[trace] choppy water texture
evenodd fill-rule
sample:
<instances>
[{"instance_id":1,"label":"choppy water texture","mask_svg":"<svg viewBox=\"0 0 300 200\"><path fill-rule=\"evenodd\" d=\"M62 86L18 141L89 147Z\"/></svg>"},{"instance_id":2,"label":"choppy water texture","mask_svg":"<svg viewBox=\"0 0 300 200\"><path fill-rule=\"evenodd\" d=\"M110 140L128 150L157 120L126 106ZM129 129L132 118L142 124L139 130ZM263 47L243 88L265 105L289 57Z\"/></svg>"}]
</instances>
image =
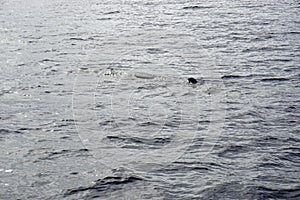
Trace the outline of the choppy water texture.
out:
<instances>
[{"instance_id":1,"label":"choppy water texture","mask_svg":"<svg viewBox=\"0 0 300 200\"><path fill-rule=\"evenodd\" d=\"M124 1L84 1L66 0L40 1L0 0L0 7L0 159L0 199L205 199L300 199L300 175L299 128L300 110L299 106L300 82L300 5L298 1L287 0L245 1L226 0L216 1L144 1L140 0ZM198 82L195 86L186 82L188 77L198 78Z\"/></svg>"}]
</instances>

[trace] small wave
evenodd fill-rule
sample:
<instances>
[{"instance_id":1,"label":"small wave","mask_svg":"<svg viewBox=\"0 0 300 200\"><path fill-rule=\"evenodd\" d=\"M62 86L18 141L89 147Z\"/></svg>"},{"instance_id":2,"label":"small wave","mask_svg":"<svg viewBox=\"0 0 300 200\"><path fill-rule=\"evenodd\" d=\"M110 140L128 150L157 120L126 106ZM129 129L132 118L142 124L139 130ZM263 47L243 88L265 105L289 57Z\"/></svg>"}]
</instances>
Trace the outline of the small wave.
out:
<instances>
[{"instance_id":1,"label":"small wave","mask_svg":"<svg viewBox=\"0 0 300 200\"><path fill-rule=\"evenodd\" d=\"M79 149L77 150L64 150L52 152L49 152L47 156L41 158L40 157L38 161L35 162L37 162L41 160L53 160L63 157L71 155L74 155L78 157L82 156L86 157L89 156L89 152L88 149Z\"/></svg>"},{"instance_id":2,"label":"small wave","mask_svg":"<svg viewBox=\"0 0 300 200\"><path fill-rule=\"evenodd\" d=\"M70 40L74 40L85 41L87 39L81 38L73 37L71 38L70 39Z\"/></svg>"},{"instance_id":3,"label":"small wave","mask_svg":"<svg viewBox=\"0 0 300 200\"><path fill-rule=\"evenodd\" d=\"M239 145L231 145L229 146L224 148L219 154L220 157L232 157L241 153L246 153L250 152L250 149L248 147Z\"/></svg>"},{"instance_id":4,"label":"small wave","mask_svg":"<svg viewBox=\"0 0 300 200\"><path fill-rule=\"evenodd\" d=\"M57 60L49 59L50 58L47 58L43 59L40 61L38 62L57 62Z\"/></svg>"},{"instance_id":5,"label":"small wave","mask_svg":"<svg viewBox=\"0 0 300 200\"><path fill-rule=\"evenodd\" d=\"M266 82L274 82L283 81L287 81L291 79L288 78L278 77L275 77L271 78L264 78L259 81Z\"/></svg>"},{"instance_id":6,"label":"small wave","mask_svg":"<svg viewBox=\"0 0 300 200\"><path fill-rule=\"evenodd\" d=\"M151 126L159 126L160 124L152 122L148 121L150 122L143 122L138 124L138 126L143 126L141 127L148 126L146 127Z\"/></svg>"},{"instance_id":7,"label":"small wave","mask_svg":"<svg viewBox=\"0 0 300 200\"><path fill-rule=\"evenodd\" d=\"M161 54L169 52L160 48L148 48L147 51L147 53L152 54Z\"/></svg>"},{"instance_id":8,"label":"small wave","mask_svg":"<svg viewBox=\"0 0 300 200\"><path fill-rule=\"evenodd\" d=\"M121 12L119 11L112 11L104 13L106 15L117 14Z\"/></svg>"},{"instance_id":9,"label":"small wave","mask_svg":"<svg viewBox=\"0 0 300 200\"><path fill-rule=\"evenodd\" d=\"M255 77L258 75L251 74L249 75L225 75L220 78L227 80L225 79L236 79L251 78Z\"/></svg>"},{"instance_id":10,"label":"small wave","mask_svg":"<svg viewBox=\"0 0 300 200\"><path fill-rule=\"evenodd\" d=\"M118 176L109 176L102 179L97 180L95 184L91 186L87 187L81 187L74 189L67 190L64 194L64 197L73 196L71 195L76 195L79 193L90 193L90 195L94 195L92 194L95 193L98 195L100 195L103 191L103 193L107 194L107 191L112 191L120 189L121 191L121 187L126 184L128 184L139 181L142 181L143 179L139 177L135 176L128 176L124 177ZM89 194L86 195L89 196Z\"/></svg>"},{"instance_id":11,"label":"small wave","mask_svg":"<svg viewBox=\"0 0 300 200\"><path fill-rule=\"evenodd\" d=\"M262 186L261 186L257 188L257 193L260 198L265 199L270 199L268 198L277 199L300 199L300 186L296 187L297 188L281 189L273 189L268 187Z\"/></svg>"},{"instance_id":12,"label":"small wave","mask_svg":"<svg viewBox=\"0 0 300 200\"><path fill-rule=\"evenodd\" d=\"M184 161L182 162L179 161L175 162L167 168L163 169L160 170L165 171L196 171L209 171L212 170L208 167L203 166L202 163L196 162L190 162Z\"/></svg>"},{"instance_id":13,"label":"small wave","mask_svg":"<svg viewBox=\"0 0 300 200\"><path fill-rule=\"evenodd\" d=\"M102 17L104 18L98 18L95 20L102 21L107 20L111 20L113 18L106 17L108 18Z\"/></svg>"},{"instance_id":14,"label":"small wave","mask_svg":"<svg viewBox=\"0 0 300 200\"><path fill-rule=\"evenodd\" d=\"M295 149L297 150L289 150L289 152L285 152L281 155L277 157L281 158L279 159L282 160L288 161L292 163L296 163L298 166L300 162L299 160L300 158L300 154L299 149Z\"/></svg>"},{"instance_id":15,"label":"small wave","mask_svg":"<svg viewBox=\"0 0 300 200\"><path fill-rule=\"evenodd\" d=\"M182 8L186 10L187 9L193 9L191 10L200 9L210 9L215 7L211 6L201 6L195 5L197 6L186 6Z\"/></svg>"},{"instance_id":16,"label":"small wave","mask_svg":"<svg viewBox=\"0 0 300 200\"><path fill-rule=\"evenodd\" d=\"M220 163L210 162L202 162L198 161L200 162L194 161L175 161L174 164L181 164L185 166L189 166L190 165L194 166L198 166L198 168L202 168L203 170L207 169L205 170L223 170L228 168L227 166ZM195 144L193 149L196 150L194 149L199 149L200 146L197 146L196 148Z\"/></svg>"},{"instance_id":17,"label":"small wave","mask_svg":"<svg viewBox=\"0 0 300 200\"><path fill-rule=\"evenodd\" d=\"M281 34L290 34L294 35L295 34L296 35L300 35L300 32L298 31L288 31L290 32L285 32Z\"/></svg>"},{"instance_id":18,"label":"small wave","mask_svg":"<svg viewBox=\"0 0 300 200\"><path fill-rule=\"evenodd\" d=\"M262 163L258 165L258 168L268 168L273 170L277 168L282 168L285 166L281 163L277 163L269 162L264 162L266 163Z\"/></svg>"},{"instance_id":19,"label":"small wave","mask_svg":"<svg viewBox=\"0 0 300 200\"><path fill-rule=\"evenodd\" d=\"M22 134L22 132L18 131L9 130L7 129L0 129L0 135L16 134Z\"/></svg>"},{"instance_id":20,"label":"small wave","mask_svg":"<svg viewBox=\"0 0 300 200\"><path fill-rule=\"evenodd\" d=\"M242 182L232 181L227 181L229 182L225 182L211 186L201 192L201 199L257 199L256 188L250 185L244 184Z\"/></svg>"},{"instance_id":21,"label":"small wave","mask_svg":"<svg viewBox=\"0 0 300 200\"><path fill-rule=\"evenodd\" d=\"M163 137L145 138L136 137L118 136L108 136L103 140L108 140L108 141L120 146L123 148L128 148L129 146L127 145L135 145L135 147L137 147L136 145L143 145L140 147L147 148L151 148L168 144L171 142L171 139L167 137Z\"/></svg>"}]
</instances>

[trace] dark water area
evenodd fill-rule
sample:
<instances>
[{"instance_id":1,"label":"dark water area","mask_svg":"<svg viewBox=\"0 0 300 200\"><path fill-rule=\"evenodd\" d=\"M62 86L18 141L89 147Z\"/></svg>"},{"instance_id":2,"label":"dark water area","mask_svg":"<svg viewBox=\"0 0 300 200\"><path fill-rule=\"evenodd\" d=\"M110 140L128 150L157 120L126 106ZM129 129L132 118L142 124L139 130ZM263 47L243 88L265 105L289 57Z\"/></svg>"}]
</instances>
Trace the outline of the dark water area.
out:
<instances>
[{"instance_id":1,"label":"dark water area","mask_svg":"<svg viewBox=\"0 0 300 200\"><path fill-rule=\"evenodd\" d=\"M300 199L300 17L300 5L298 1L289 0L245 1L226 0L214 1L143 1L139 0L123 1L68 0L38 1L0 0L0 199L181 199ZM186 81L191 77L197 79L197 84L190 84Z\"/></svg>"}]
</instances>

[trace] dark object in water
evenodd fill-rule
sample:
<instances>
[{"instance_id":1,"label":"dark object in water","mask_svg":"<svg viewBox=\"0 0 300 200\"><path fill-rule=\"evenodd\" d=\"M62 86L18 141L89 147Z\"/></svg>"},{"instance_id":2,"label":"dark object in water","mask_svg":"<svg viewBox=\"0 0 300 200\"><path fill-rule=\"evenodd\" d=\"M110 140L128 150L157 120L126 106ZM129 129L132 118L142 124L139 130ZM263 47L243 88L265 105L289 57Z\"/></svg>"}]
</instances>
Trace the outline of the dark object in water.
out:
<instances>
[{"instance_id":1,"label":"dark object in water","mask_svg":"<svg viewBox=\"0 0 300 200\"><path fill-rule=\"evenodd\" d=\"M198 81L196 79L192 78L188 78L188 82L192 84L196 84Z\"/></svg>"}]
</instances>

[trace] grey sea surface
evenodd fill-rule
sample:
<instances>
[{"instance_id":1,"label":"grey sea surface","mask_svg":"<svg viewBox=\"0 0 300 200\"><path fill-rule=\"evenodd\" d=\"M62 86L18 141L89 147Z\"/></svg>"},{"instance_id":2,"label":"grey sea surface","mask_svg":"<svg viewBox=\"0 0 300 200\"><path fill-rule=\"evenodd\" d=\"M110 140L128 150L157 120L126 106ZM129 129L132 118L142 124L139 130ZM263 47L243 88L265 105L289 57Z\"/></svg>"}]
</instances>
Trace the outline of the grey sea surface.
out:
<instances>
[{"instance_id":1,"label":"grey sea surface","mask_svg":"<svg viewBox=\"0 0 300 200\"><path fill-rule=\"evenodd\" d=\"M29 0L0 0L0 200L29 199L139 199L206 199L300 199L300 17L300 2L292 0L238 1L234 0L200 1L125 0L121 1ZM190 84L186 81L190 76L198 80L198 84Z\"/></svg>"}]
</instances>

